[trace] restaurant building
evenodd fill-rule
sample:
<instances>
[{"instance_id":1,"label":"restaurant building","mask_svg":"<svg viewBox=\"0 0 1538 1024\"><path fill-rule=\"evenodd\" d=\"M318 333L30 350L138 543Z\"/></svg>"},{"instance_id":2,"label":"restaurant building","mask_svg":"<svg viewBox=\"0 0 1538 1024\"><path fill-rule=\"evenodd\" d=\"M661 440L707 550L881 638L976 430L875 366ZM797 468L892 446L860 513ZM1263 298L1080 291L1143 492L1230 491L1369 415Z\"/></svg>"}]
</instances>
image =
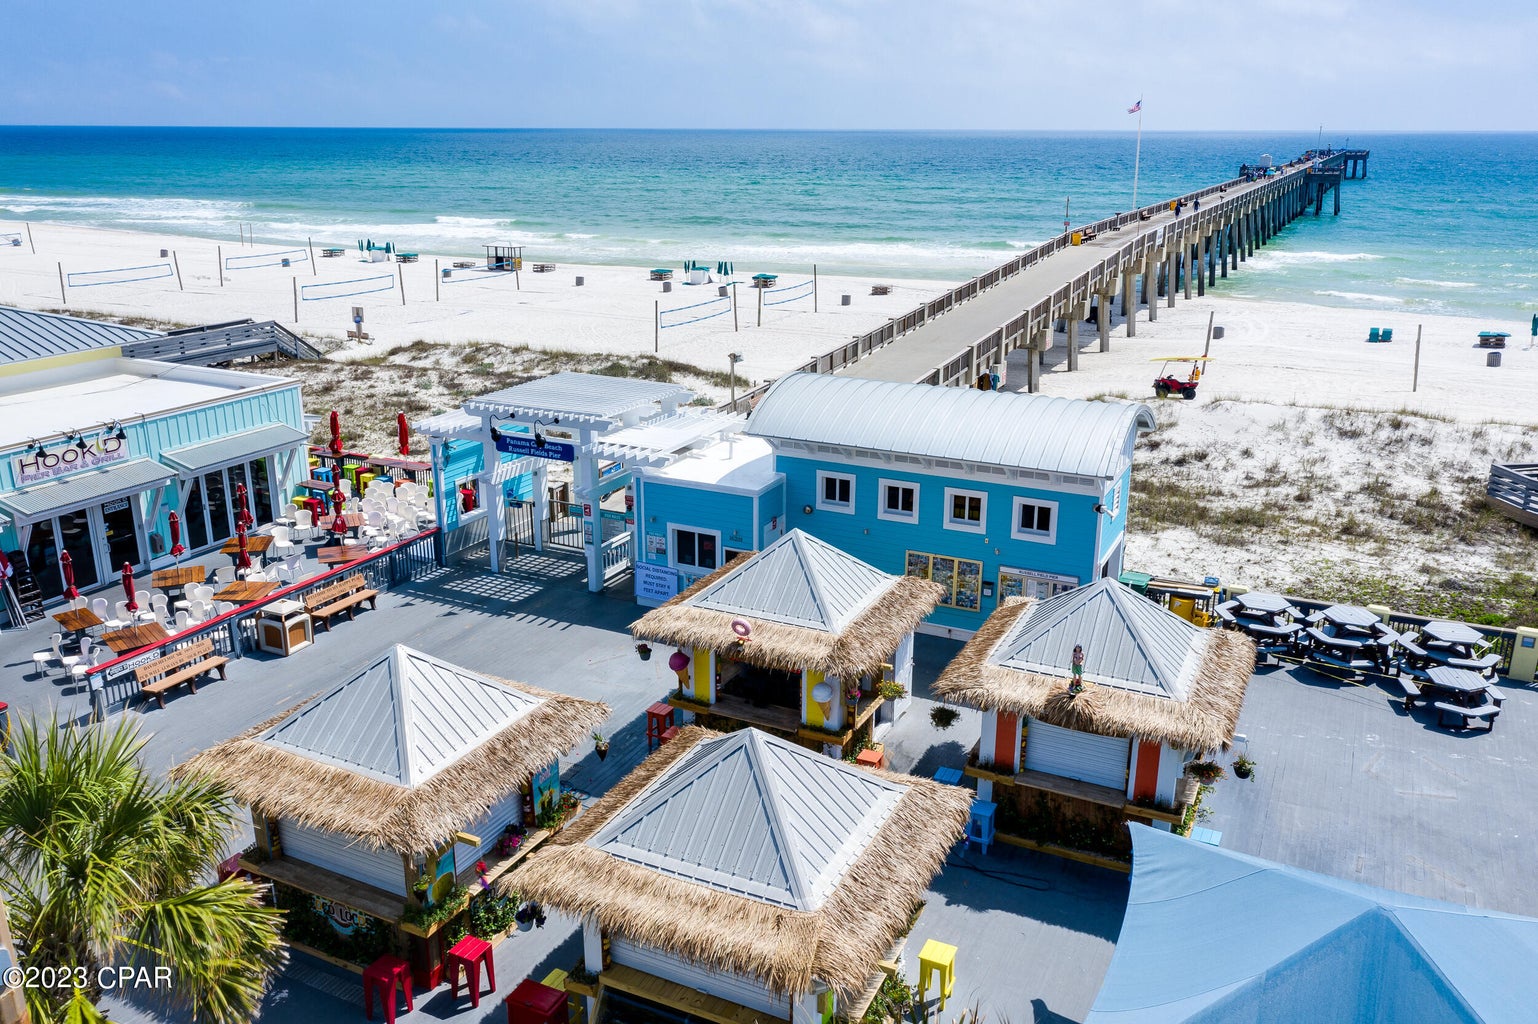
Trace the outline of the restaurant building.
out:
<instances>
[{"instance_id":1,"label":"restaurant building","mask_svg":"<svg viewBox=\"0 0 1538 1024\"><path fill-rule=\"evenodd\" d=\"M31 572L45 601L60 598L64 589L58 555L70 553L76 585L84 590L113 581L125 561L139 570L169 555L169 512L181 515L183 544L194 554L233 536L236 487L245 484L257 521L271 521L293 484L308 475L300 387L295 380L246 372L123 357L121 327L62 317L0 309L0 549L15 553Z\"/></svg>"}]
</instances>

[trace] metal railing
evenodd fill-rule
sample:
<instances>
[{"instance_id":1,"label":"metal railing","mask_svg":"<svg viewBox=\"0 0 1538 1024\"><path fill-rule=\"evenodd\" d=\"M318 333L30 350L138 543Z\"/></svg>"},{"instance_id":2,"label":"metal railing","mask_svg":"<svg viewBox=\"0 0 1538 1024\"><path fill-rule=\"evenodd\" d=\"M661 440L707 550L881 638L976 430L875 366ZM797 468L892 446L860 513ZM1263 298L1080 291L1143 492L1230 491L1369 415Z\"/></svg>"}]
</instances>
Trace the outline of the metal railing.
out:
<instances>
[{"instance_id":1,"label":"metal railing","mask_svg":"<svg viewBox=\"0 0 1538 1024\"><path fill-rule=\"evenodd\" d=\"M277 590L269 596L197 624L158 643L118 657L91 668L86 675L89 691L103 690L107 710L122 710L138 692L133 670L204 639L212 641L214 653L235 661L256 645L256 621L266 606L285 600L303 601L306 596L347 576L362 573L369 587L386 592L439 569L442 533L435 527L394 544L369 553L359 560L341 565L298 583Z\"/></svg>"},{"instance_id":2,"label":"metal railing","mask_svg":"<svg viewBox=\"0 0 1538 1024\"><path fill-rule=\"evenodd\" d=\"M1491 465L1486 494L1489 498L1501 503L1496 509L1510 516L1513 511L1521 514L1511 516L1530 525L1538 525L1538 464L1503 464L1495 463Z\"/></svg>"},{"instance_id":3,"label":"metal railing","mask_svg":"<svg viewBox=\"0 0 1538 1024\"><path fill-rule=\"evenodd\" d=\"M1227 197L1150 229L1121 246L1115 253L1014 320L969 347L972 367L976 365L979 345L1000 345L1000 354L1029 329L1040 329L1060 309L1077 299L1083 299L1118 274L1119 268L1165 246L1176 236L1201 237L1239 208L1256 206L1304 184L1299 170L1308 162L1300 158L1284 165L1281 176L1237 196ZM933 318L1020 273L1072 244L1073 234L1097 235L1137 224L1168 210L1169 199L1155 204L1073 228L956 287L929 302L798 367L795 372L832 373L884 347ZM1249 182L1237 177L1186 194L1175 201L1190 205ZM746 392L720 407L732 412L749 412L770 385L766 384ZM956 384L970 381L951 379L943 365L920 379L924 382Z\"/></svg>"},{"instance_id":4,"label":"metal railing","mask_svg":"<svg viewBox=\"0 0 1538 1024\"><path fill-rule=\"evenodd\" d=\"M633 534L627 531L603 541L601 545L602 572L606 581L632 568L632 550Z\"/></svg>"}]
</instances>

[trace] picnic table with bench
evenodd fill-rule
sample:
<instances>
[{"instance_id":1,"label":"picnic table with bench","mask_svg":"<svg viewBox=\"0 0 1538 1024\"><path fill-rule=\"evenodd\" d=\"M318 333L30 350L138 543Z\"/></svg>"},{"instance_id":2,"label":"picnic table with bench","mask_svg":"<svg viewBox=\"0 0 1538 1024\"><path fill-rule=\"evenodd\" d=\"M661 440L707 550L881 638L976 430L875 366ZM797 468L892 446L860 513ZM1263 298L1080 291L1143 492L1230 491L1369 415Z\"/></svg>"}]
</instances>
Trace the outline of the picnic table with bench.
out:
<instances>
[{"instance_id":1,"label":"picnic table with bench","mask_svg":"<svg viewBox=\"0 0 1538 1024\"><path fill-rule=\"evenodd\" d=\"M453 269L470 269L475 268L478 264L473 261L462 260L458 261L454 261L452 264Z\"/></svg>"},{"instance_id":2,"label":"picnic table with bench","mask_svg":"<svg viewBox=\"0 0 1538 1024\"><path fill-rule=\"evenodd\" d=\"M660 268L650 270L649 280L654 281L667 281L672 279L672 269Z\"/></svg>"},{"instance_id":3,"label":"picnic table with bench","mask_svg":"<svg viewBox=\"0 0 1538 1024\"><path fill-rule=\"evenodd\" d=\"M885 296L890 294L893 286L881 284L871 285L870 295L875 296Z\"/></svg>"},{"instance_id":4,"label":"picnic table with bench","mask_svg":"<svg viewBox=\"0 0 1538 1024\"><path fill-rule=\"evenodd\" d=\"M322 249L322 256L326 258L331 258L340 257L344 255L346 251L344 248L327 247Z\"/></svg>"},{"instance_id":5,"label":"picnic table with bench","mask_svg":"<svg viewBox=\"0 0 1538 1024\"><path fill-rule=\"evenodd\" d=\"M397 262L402 264L409 263L414 263L418 261L419 255L415 253L400 252L395 254L395 258Z\"/></svg>"},{"instance_id":6,"label":"picnic table with bench","mask_svg":"<svg viewBox=\"0 0 1538 1024\"><path fill-rule=\"evenodd\" d=\"M339 581L313 591L305 597L306 612L329 632L331 617L345 611L350 621L354 618L354 609L366 601L370 609L375 608L379 591L369 587L363 573L355 573Z\"/></svg>"},{"instance_id":7,"label":"picnic table with bench","mask_svg":"<svg viewBox=\"0 0 1538 1024\"><path fill-rule=\"evenodd\" d=\"M556 270L556 264L552 263L534 263L532 266L533 272L540 273L552 272Z\"/></svg>"},{"instance_id":8,"label":"picnic table with bench","mask_svg":"<svg viewBox=\"0 0 1538 1024\"><path fill-rule=\"evenodd\" d=\"M134 672L141 694L154 698L161 709L165 707L165 694L185 682L195 694L198 679L211 671L217 671L221 680L226 678L225 669L228 659L214 653L212 639L205 638L139 667Z\"/></svg>"}]
</instances>

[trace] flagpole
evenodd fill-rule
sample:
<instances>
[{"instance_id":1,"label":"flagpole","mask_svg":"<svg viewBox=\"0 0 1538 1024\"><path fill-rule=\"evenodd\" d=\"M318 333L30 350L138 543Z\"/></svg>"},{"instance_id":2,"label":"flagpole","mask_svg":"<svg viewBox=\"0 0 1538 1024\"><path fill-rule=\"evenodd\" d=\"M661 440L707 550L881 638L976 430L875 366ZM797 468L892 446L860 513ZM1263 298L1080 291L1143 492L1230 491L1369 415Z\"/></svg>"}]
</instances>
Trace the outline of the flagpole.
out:
<instances>
[{"instance_id":1,"label":"flagpole","mask_svg":"<svg viewBox=\"0 0 1538 1024\"><path fill-rule=\"evenodd\" d=\"M1141 130L1142 116L1141 97L1138 103L1138 117L1137 140L1135 154L1134 177L1134 184L1132 196L1132 209L1134 213L1138 210L1137 200L1138 180L1140 164Z\"/></svg>"}]
</instances>

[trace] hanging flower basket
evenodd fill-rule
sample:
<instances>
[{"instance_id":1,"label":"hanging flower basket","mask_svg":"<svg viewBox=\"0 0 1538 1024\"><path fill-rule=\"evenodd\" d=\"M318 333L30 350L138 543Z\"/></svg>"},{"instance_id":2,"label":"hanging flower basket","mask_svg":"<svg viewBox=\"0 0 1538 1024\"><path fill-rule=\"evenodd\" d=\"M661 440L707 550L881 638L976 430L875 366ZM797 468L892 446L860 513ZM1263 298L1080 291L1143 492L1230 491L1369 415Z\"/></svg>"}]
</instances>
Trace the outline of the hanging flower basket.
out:
<instances>
[{"instance_id":1,"label":"hanging flower basket","mask_svg":"<svg viewBox=\"0 0 1538 1024\"><path fill-rule=\"evenodd\" d=\"M648 661L652 654L652 649L648 644L642 643L636 645L636 652L642 661Z\"/></svg>"}]
</instances>

